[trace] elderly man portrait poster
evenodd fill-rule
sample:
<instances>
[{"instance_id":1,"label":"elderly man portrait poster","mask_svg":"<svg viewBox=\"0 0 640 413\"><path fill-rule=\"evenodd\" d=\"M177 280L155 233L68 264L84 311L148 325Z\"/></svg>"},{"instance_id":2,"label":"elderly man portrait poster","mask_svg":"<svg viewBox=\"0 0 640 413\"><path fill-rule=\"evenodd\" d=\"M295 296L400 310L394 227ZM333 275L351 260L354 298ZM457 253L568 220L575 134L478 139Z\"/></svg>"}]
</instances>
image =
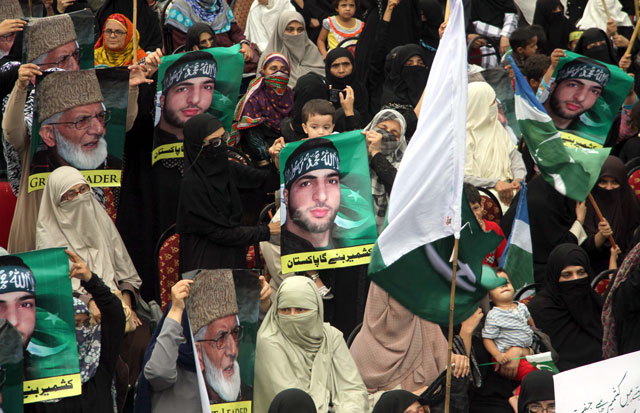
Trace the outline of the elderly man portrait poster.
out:
<instances>
[{"instance_id":1,"label":"elderly man portrait poster","mask_svg":"<svg viewBox=\"0 0 640 413\"><path fill-rule=\"evenodd\" d=\"M557 129L564 132L563 139L568 146L583 146L597 148L603 147L610 128L623 103L633 83L633 79L618 67L600 62L569 51L565 51L566 56L561 58L552 76L548 97L542 103L552 119Z\"/></svg>"},{"instance_id":2,"label":"elderly man portrait poster","mask_svg":"<svg viewBox=\"0 0 640 413\"><path fill-rule=\"evenodd\" d=\"M227 131L231 130L232 119L242 78L243 59L238 46L226 48L215 48L166 56L162 60L158 70L154 140L152 158L152 164L164 159L182 158L183 154L181 150L183 138L182 130L186 121L196 115L207 112L221 120Z\"/></svg>"},{"instance_id":3,"label":"elderly man portrait poster","mask_svg":"<svg viewBox=\"0 0 640 413\"><path fill-rule=\"evenodd\" d=\"M69 262L63 248L47 249L0 257L0 318L4 318L14 325L20 335L23 348L24 380L24 403L29 403L62 398L81 394L81 385L75 327L71 283L69 279Z\"/></svg>"},{"instance_id":4,"label":"elderly man portrait poster","mask_svg":"<svg viewBox=\"0 0 640 413\"><path fill-rule=\"evenodd\" d=\"M49 173L59 166L69 165L86 172L89 185L101 187L120 185L128 94L128 72L126 68L107 68L84 70L77 72L47 72L38 80L36 88L36 119L32 142L32 158L29 185L29 191L42 189Z\"/></svg>"},{"instance_id":5,"label":"elderly man portrait poster","mask_svg":"<svg viewBox=\"0 0 640 413\"><path fill-rule=\"evenodd\" d=\"M206 396L205 400L211 407L212 412L224 412L242 408L251 411L251 402L253 394L253 378L255 346L258 326L260 284L257 274L247 270L232 270L231 269L194 271L184 274L185 279L195 274L187 304L187 310L194 340L196 364L199 368L199 385L205 389Z\"/></svg>"},{"instance_id":6,"label":"elderly man portrait poster","mask_svg":"<svg viewBox=\"0 0 640 413\"><path fill-rule=\"evenodd\" d=\"M371 182L364 136L358 131L344 133L287 144L280 154L282 211L281 256L283 273L352 266L369 263L370 250L377 236L371 192Z\"/></svg>"}]
</instances>

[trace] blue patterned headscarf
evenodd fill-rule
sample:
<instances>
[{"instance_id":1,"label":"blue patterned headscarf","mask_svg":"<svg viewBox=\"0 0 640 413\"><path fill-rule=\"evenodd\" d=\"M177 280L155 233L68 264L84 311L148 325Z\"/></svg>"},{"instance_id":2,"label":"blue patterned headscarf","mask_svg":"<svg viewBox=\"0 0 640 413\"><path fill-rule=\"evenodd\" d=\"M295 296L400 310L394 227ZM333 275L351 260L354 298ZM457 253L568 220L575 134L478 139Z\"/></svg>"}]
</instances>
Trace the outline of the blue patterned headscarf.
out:
<instances>
[{"instance_id":1,"label":"blue patterned headscarf","mask_svg":"<svg viewBox=\"0 0 640 413\"><path fill-rule=\"evenodd\" d=\"M167 20L167 24L185 33L194 23L206 23L213 29L216 34L225 33L229 31L232 23L236 21L232 11L225 0L175 0L168 13Z\"/></svg>"},{"instance_id":2,"label":"blue patterned headscarf","mask_svg":"<svg viewBox=\"0 0 640 413\"><path fill-rule=\"evenodd\" d=\"M76 338L77 342L80 368L81 380L83 384L90 380L96 373L99 364L101 344L101 331L99 325L91 325L87 324L80 327L76 327ZM74 297L74 314L83 314L90 315L88 307L80 300Z\"/></svg>"}]
</instances>

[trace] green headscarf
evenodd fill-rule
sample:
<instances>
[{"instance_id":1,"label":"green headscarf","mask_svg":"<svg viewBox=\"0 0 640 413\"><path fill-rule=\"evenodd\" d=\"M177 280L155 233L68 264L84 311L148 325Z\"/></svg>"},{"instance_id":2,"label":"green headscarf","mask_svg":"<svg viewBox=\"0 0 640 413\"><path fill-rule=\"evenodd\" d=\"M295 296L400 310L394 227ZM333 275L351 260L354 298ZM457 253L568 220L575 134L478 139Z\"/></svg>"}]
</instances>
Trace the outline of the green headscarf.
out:
<instances>
[{"instance_id":1,"label":"green headscarf","mask_svg":"<svg viewBox=\"0 0 640 413\"><path fill-rule=\"evenodd\" d=\"M311 396L319 412L327 411L331 399L336 407L336 413L344 412L365 411L369 408L366 389L340 332L327 323L323 323L323 310L322 299L317 288L311 279L301 276L293 276L285 279L278 290L275 299L258 332L255 361L254 402L254 412L259 413L266 413L271 402L278 393L289 388L300 388ZM303 308L311 311L295 315L280 315L277 310L283 308Z\"/></svg>"}]
</instances>

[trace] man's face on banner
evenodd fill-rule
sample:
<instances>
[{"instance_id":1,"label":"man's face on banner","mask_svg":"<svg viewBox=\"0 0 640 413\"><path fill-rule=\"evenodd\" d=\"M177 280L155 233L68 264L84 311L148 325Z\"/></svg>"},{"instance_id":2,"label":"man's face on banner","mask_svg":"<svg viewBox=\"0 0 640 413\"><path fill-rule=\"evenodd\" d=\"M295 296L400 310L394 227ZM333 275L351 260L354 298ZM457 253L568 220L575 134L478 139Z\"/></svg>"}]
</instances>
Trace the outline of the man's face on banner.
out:
<instances>
[{"instance_id":1,"label":"man's face on banner","mask_svg":"<svg viewBox=\"0 0 640 413\"><path fill-rule=\"evenodd\" d=\"M54 148L58 155L68 163L79 169L94 169L100 166L105 160L108 154L107 145L105 138L108 114L101 102L79 106L66 110L58 121L53 124L43 125L40 129L40 135L47 146Z\"/></svg>"},{"instance_id":2,"label":"man's face on banner","mask_svg":"<svg viewBox=\"0 0 640 413\"><path fill-rule=\"evenodd\" d=\"M225 401L236 401L240 393L241 380L238 361L238 340L240 329L236 315L230 315L210 322L206 328L204 341L197 342L198 357L209 392L213 392Z\"/></svg>"},{"instance_id":3,"label":"man's face on banner","mask_svg":"<svg viewBox=\"0 0 640 413\"><path fill-rule=\"evenodd\" d=\"M69 71L79 70L79 49L75 40L57 47L45 55L44 61L39 63L40 69L44 71L55 67Z\"/></svg>"},{"instance_id":4,"label":"man's face on banner","mask_svg":"<svg viewBox=\"0 0 640 413\"><path fill-rule=\"evenodd\" d=\"M166 95L161 97L162 113L163 120L170 125L176 128L183 128L187 120L196 115L204 113L210 108L214 93L214 88L215 84L214 79L207 77L198 77L189 79L174 86L169 89Z\"/></svg>"},{"instance_id":5,"label":"man's face on banner","mask_svg":"<svg viewBox=\"0 0 640 413\"><path fill-rule=\"evenodd\" d=\"M583 79L566 79L553 86L550 98L550 109L558 116L567 120L572 120L577 118L590 109L591 109L603 91L602 85L594 81Z\"/></svg>"},{"instance_id":6,"label":"man's face on banner","mask_svg":"<svg viewBox=\"0 0 640 413\"><path fill-rule=\"evenodd\" d=\"M0 317L8 320L18 331L22 338L23 348L26 348L34 332L36 321L36 303L35 296L29 292L23 291L17 291L0 294Z\"/></svg>"},{"instance_id":7,"label":"man's face on banner","mask_svg":"<svg viewBox=\"0 0 640 413\"><path fill-rule=\"evenodd\" d=\"M331 228L337 214L341 201L339 172L331 169L319 169L307 173L299 178L292 184L290 189L285 189L284 197L287 201L287 208L288 218L286 224L288 230L300 235L300 231L317 234L328 232Z\"/></svg>"}]
</instances>

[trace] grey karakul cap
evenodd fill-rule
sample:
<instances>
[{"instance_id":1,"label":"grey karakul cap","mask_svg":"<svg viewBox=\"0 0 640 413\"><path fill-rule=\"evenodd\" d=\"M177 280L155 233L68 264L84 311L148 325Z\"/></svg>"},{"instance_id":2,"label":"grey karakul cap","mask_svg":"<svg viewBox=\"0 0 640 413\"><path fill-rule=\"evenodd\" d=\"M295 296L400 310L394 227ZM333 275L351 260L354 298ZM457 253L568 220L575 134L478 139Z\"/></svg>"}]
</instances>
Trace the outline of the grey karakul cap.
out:
<instances>
[{"instance_id":1,"label":"grey karakul cap","mask_svg":"<svg viewBox=\"0 0 640 413\"><path fill-rule=\"evenodd\" d=\"M217 319L238 313L238 308L232 270L226 269L218 269L216 270L203 270L197 274L191 286L190 293L187 306L189 318L194 335L204 326Z\"/></svg>"},{"instance_id":2,"label":"grey karakul cap","mask_svg":"<svg viewBox=\"0 0 640 413\"><path fill-rule=\"evenodd\" d=\"M46 75L44 79L37 84L36 91L36 102L39 119L42 122L57 113L63 112L74 107L89 104L102 102L104 100L96 74L95 69L90 70L53 72Z\"/></svg>"},{"instance_id":3,"label":"grey karakul cap","mask_svg":"<svg viewBox=\"0 0 640 413\"><path fill-rule=\"evenodd\" d=\"M23 12L18 0L0 0L0 22L7 19L20 19L24 18Z\"/></svg>"},{"instance_id":4,"label":"grey karakul cap","mask_svg":"<svg viewBox=\"0 0 640 413\"><path fill-rule=\"evenodd\" d=\"M42 54L47 53L60 46L76 40L77 38L72 19L68 14L63 14L50 17L32 19L25 27L25 44L28 62L32 62Z\"/></svg>"}]
</instances>

